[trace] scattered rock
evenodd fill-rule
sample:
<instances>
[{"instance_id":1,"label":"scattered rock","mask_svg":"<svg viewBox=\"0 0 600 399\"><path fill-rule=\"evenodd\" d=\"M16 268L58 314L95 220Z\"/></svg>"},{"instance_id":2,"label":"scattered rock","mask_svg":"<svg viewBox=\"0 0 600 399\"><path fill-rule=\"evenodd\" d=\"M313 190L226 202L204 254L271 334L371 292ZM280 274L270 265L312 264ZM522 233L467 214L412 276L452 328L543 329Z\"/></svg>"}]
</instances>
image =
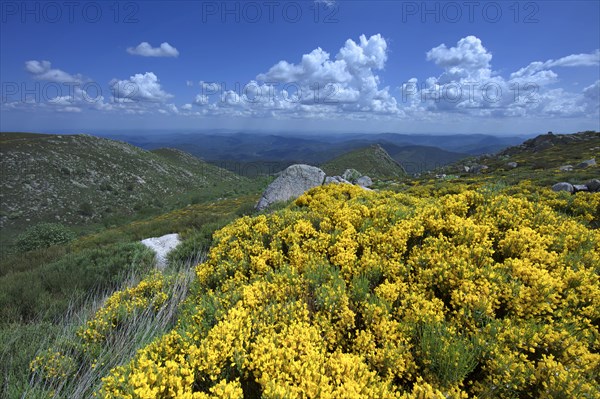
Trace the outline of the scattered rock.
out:
<instances>
[{"instance_id":1,"label":"scattered rock","mask_svg":"<svg viewBox=\"0 0 600 399\"><path fill-rule=\"evenodd\" d=\"M302 164L297 164L289 167L282 172L280 176L269 185L256 205L256 210L262 210L266 208L270 205L276 202L286 201L301 195L306 191L312 188L320 185L324 182L326 175L322 170L316 167Z\"/></svg>"},{"instance_id":2,"label":"scattered rock","mask_svg":"<svg viewBox=\"0 0 600 399\"><path fill-rule=\"evenodd\" d=\"M574 190L575 192L586 191L586 192L589 191L588 187L585 185L573 185Z\"/></svg>"},{"instance_id":3,"label":"scattered rock","mask_svg":"<svg viewBox=\"0 0 600 399\"><path fill-rule=\"evenodd\" d=\"M516 162L508 162L506 165L507 167L512 168L513 168L513 169L518 167L518 163Z\"/></svg>"},{"instance_id":4,"label":"scattered rock","mask_svg":"<svg viewBox=\"0 0 600 399\"><path fill-rule=\"evenodd\" d=\"M297 164L289 167L284 171L279 173L277 178L269 185L258 202L255 208L258 210L262 210L268 207L273 203L286 201L298 197L311 188L322 185L333 184L355 184L366 190L370 190L369 187L373 185L372 179L368 176L362 176L356 169L347 169L342 176L326 176L325 172L318 168L310 165Z\"/></svg>"},{"instance_id":5,"label":"scattered rock","mask_svg":"<svg viewBox=\"0 0 600 399\"><path fill-rule=\"evenodd\" d=\"M164 270L167 265L167 255L180 243L179 234L169 234L158 237L154 237L145 239L140 242L155 252L156 263L157 269Z\"/></svg>"},{"instance_id":6,"label":"scattered rock","mask_svg":"<svg viewBox=\"0 0 600 399\"><path fill-rule=\"evenodd\" d=\"M327 176L325 179L324 185L325 184L352 184L352 183L342 177L338 176Z\"/></svg>"},{"instance_id":7,"label":"scattered rock","mask_svg":"<svg viewBox=\"0 0 600 399\"><path fill-rule=\"evenodd\" d=\"M364 188L367 188L373 185L373 183L372 179L368 176L361 176L356 180L356 184Z\"/></svg>"},{"instance_id":8,"label":"scattered rock","mask_svg":"<svg viewBox=\"0 0 600 399\"><path fill-rule=\"evenodd\" d=\"M573 170L573 166L571 165L564 165L559 168L559 170L562 172L569 172Z\"/></svg>"},{"instance_id":9,"label":"scattered rock","mask_svg":"<svg viewBox=\"0 0 600 399\"><path fill-rule=\"evenodd\" d=\"M600 192L600 180L598 179L593 179L585 183L586 186L590 192Z\"/></svg>"},{"instance_id":10,"label":"scattered rock","mask_svg":"<svg viewBox=\"0 0 600 399\"><path fill-rule=\"evenodd\" d=\"M463 168L464 172L469 173L470 171L470 167L466 165L463 165Z\"/></svg>"},{"instance_id":11,"label":"scattered rock","mask_svg":"<svg viewBox=\"0 0 600 399\"><path fill-rule=\"evenodd\" d=\"M575 189L572 184L571 184L567 182L562 182L555 184L552 186L552 190L556 192L563 191L569 191L567 192L572 193L576 190Z\"/></svg>"},{"instance_id":12,"label":"scattered rock","mask_svg":"<svg viewBox=\"0 0 600 399\"><path fill-rule=\"evenodd\" d=\"M470 167L470 173L477 174L478 174L488 169L488 166L479 164L477 164Z\"/></svg>"},{"instance_id":13,"label":"scattered rock","mask_svg":"<svg viewBox=\"0 0 600 399\"><path fill-rule=\"evenodd\" d=\"M592 158L592 159L584 161L577 165L577 168L586 168L590 166L596 165L596 163L595 158Z\"/></svg>"},{"instance_id":14,"label":"scattered rock","mask_svg":"<svg viewBox=\"0 0 600 399\"><path fill-rule=\"evenodd\" d=\"M352 183L356 183L356 181L363 175L355 169L346 169L342 175L341 177L346 180Z\"/></svg>"}]
</instances>

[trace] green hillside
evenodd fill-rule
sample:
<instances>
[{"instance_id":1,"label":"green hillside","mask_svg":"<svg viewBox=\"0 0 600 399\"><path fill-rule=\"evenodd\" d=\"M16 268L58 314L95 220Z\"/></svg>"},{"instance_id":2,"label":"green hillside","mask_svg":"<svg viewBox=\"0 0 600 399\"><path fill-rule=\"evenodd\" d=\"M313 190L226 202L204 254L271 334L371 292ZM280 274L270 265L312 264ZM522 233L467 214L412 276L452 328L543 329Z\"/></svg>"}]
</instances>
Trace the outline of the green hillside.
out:
<instances>
[{"instance_id":1,"label":"green hillside","mask_svg":"<svg viewBox=\"0 0 600 399\"><path fill-rule=\"evenodd\" d=\"M411 145L399 146L392 144L382 144L384 148L392 158L403 166L407 173L413 174L435 169L459 160L468 156L467 154L453 152L430 146L416 145Z\"/></svg>"},{"instance_id":2,"label":"green hillside","mask_svg":"<svg viewBox=\"0 0 600 399\"><path fill-rule=\"evenodd\" d=\"M0 264L0 372L6 381L0 388L1 397L111 398L135 397L196 398L324 397L347 398L433 398L598 397L598 344L600 336L600 193L553 191L550 185L565 180L576 184L600 177L600 166L577 167L580 162L599 156L600 132L584 132L571 135L543 135L494 155L466 158L413 179L379 145L350 152L320 166L331 176L352 168L379 180L374 191L343 184L317 187L285 205L262 213L252 210L265 181L225 180L238 183L224 200L211 191L212 199L151 217L103 229L63 244L16 254ZM205 164L187 153L167 148L148 152L116 143L115 156L130 149L133 165L119 160L112 175L125 175L135 168L159 166L148 175L156 178L161 167L177 183L190 173L206 176ZM138 239L175 232L180 233L184 242L169 256L170 264L162 273L153 271L153 261ZM240 195L246 182L255 189L250 195ZM38 136L36 140L60 140L54 136ZM76 305L61 319L70 303ZM99 163L97 155L85 159ZM12 136L7 143L24 139ZM573 170L559 170L570 163Z\"/></svg>"},{"instance_id":3,"label":"green hillside","mask_svg":"<svg viewBox=\"0 0 600 399\"><path fill-rule=\"evenodd\" d=\"M222 196L229 196L251 186L246 179L178 150L164 149L149 152L125 143L86 135L52 135L9 133L0 133L0 168L2 175L0 183L0 228L5 232L18 232L25 227L44 221L75 225L94 223L109 219L118 220L124 215L132 215L138 213L159 213L174 206ZM2 242L6 242L7 234L3 234Z\"/></svg>"},{"instance_id":4,"label":"green hillside","mask_svg":"<svg viewBox=\"0 0 600 399\"><path fill-rule=\"evenodd\" d=\"M357 169L361 174L366 175L374 179L383 180L397 179L407 176L402 166L392 159L388 153L379 145L372 145L367 147L352 151L337 157L321 165L321 169L329 176L341 175L347 169Z\"/></svg>"},{"instance_id":5,"label":"green hillside","mask_svg":"<svg viewBox=\"0 0 600 399\"><path fill-rule=\"evenodd\" d=\"M466 158L454 163L438 169L422 176L418 181L424 181L442 173L455 182L477 183L484 181L490 181L510 185L526 180L537 186L548 187L559 182L569 182L573 184L582 184L591 179L600 179L600 175L597 165L584 168L577 166L584 161L593 159L600 162L600 132L587 131L571 134L545 134L529 140L518 146L510 147L496 154L492 155ZM488 167L478 173L467 172L465 166L470 168L476 165Z\"/></svg>"}]
</instances>

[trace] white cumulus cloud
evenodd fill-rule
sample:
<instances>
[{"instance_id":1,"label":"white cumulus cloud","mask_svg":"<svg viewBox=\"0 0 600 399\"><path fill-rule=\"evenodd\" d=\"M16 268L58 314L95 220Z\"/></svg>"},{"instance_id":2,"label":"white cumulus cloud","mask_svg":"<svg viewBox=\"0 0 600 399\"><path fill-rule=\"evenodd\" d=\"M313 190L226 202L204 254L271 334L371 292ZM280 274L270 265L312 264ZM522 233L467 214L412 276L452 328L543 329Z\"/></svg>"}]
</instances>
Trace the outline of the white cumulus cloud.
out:
<instances>
[{"instance_id":1,"label":"white cumulus cloud","mask_svg":"<svg viewBox=\"0 0 600 399\"><path fill-rule=\"evenodd\" d=\"M162 90L157 76L152 72L147 72L143 74L136 74L125 80L121 80L113 79L110 83L113 95L113 100L120 103L137 102L164 102L174 96Z\"/></svg>"},{"instance_id":2,"label":"white cumulus cloud","mask_svg":"<svg viewBox=\"0 0 600 399\"><path fill-rule=\"evenodd\" d=\"M30 73L31 73L34 79L62 83L81 83L84 79L79 75L73 75L56 68L51 68L51 62L45 60L43 61L31 60L25 62L25 69Z\"/></svg>"},{"instance_id":3,"label":"white cumulus cloud","mask_svg":"<svg viewBox=\"0 0 600 399\"><path fill-rule=\"evenodd\" d=\"M220 91L208 82L201 82L202 93L197 96L194 103L205 107L206 112L230 113L237 115L279 116L300 117L315 117L319 118L327 116L356 117L362 118L369 113L392 115L398 112L396 99L390 94L388 87L380 87L381 80L376 72L384 68L387 58L387 42L379 33L368 38L364 35L360 36L358 42L348 39L333 58L330 53L319 47L302 56L297 64L282 59L266 72L258 74L255 80L250 81L239 91L227 90Z\"/></svg>"},{"instance_id":4,"label":"white cumulus cloud","mask_svg":"<svg viewBox=\"0 0 600 399\"><path fill-rule=\"evenodd\" d=\"M135 47L130 47L126 49L129 54L147 57L179 57L179 51L168 43L164 42L158 47L153 47L147 42L143 42Z\"/></svg>"},{"instance_id":5,"label":"white cumulus cloud","mask_svg":"<svg viewBox=\"0 0 600 399\"><path fill-rule=\"evenodd\" d=\"M458 113L467 115L487 117L550 116L573 117L598 112L597 86L593 85L585 88L582 92L575 93L559 88L551 88L558 80L558 74L551 70L552 67L584 67L600 65L600 53L596 51L588 54L573 54L554 60L532 62L505 78L491 68L492 54L483 45L480 39L473 35L459 39L455 46L439 45L426 52L426 59L433 62L444 71L439 75L426 78L421 84L416 78L410 79L399 88L402 93L402 109L407 115L425 118L434 115Z\"/></svg>"}]
</instances>

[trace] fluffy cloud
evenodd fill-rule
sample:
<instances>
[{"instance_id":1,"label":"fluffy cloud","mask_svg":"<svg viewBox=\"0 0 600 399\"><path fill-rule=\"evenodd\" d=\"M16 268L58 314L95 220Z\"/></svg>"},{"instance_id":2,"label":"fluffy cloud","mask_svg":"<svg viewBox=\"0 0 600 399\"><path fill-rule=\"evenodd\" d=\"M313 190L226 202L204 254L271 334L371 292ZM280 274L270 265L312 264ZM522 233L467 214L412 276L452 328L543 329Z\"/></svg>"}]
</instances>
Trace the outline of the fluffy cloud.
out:
<instances>
[{"instance_id":1,"label":"fluffy cloud","mask_svg":"<svg viewBox=\"0 0 600 399\"><path fill-rule=\"evenodd\" d=\"M6 97L1 107L8 110L31 110L52 112L79 113L88 110L111 112L123 112L127 114L143 115L149 113L164 111L170 114L182 114L176 105L168 102L173 96L162 89L158 77L152 72L134 75L125 80L114 79L109 82L108 88L104 85L89 79L85 79L79 74L74 75L52 67L51 61L44 61L30 60L25 63L25 70L30 73L33 79L49 82L34 86L26 95L17 91L14 95ZM104 97L108 91L113 95L108 98ZM182 107L183 111L188 111L188 107Z\"/></svg>"},{"instance_id":2,"label":"fluffy cloud","mask_svg":"<svg viewBox=\"0 0 600 399\"><path fill-rule=\"evenodd\" d=\"M463 78L476 79L487 78L490 74L490 63L492 56L482 44L480 39L474 36L468 36L459 40L456 47L447 48L444 43L439 46L432 49L426 53L427 60L432 61L438 66L445 69L445 79L450 80Z\"/></svg>"},{"instance_id":3,"label":"fluffy cloud","mask_svg":"<svg viewBox=\"0 0 600 399\"><path fill-rule=\"evenodd\" d=\"M151 72L147 72L143 74L136 74L125 80L121 80L113 79L110 84L113 95L113 100L118 103L145 102L155 102L159 103L164 102L173 97L173 95L167 93L162 89L157 76Z\"/></svg>"},{"instance_id":4,"label":"fluffy cloud","mask_svg":"<svg viewBox=\"0 0 600 399\"><path fill-rule=\"evenodd\" d=\"M239 90L219 90L209 83L201 82L202 93L197 96L194 104L205 105L205 112L222 113L230 112L235 115L245 115L303 117L329 117L338 116L363 118L370 113L390 115L398 114L396 99L389 93L389 87L380 88L380 78L375 72L384 68L387 57L387 42L381 35L377 34L368 38L364 35L360 35L358 43L349 38L334 57L320 47L302 56L299 63L293 63L283 60L272 66L267 72L257 75L256 79L247 83Z\"/></svg>"},{"instance_id":5,"label":"fluffy cloud","mask_svg":"<svg viewBox=\"0 0 600 399\"><path fill-rule=\"evenodd\" d=\"M25 62L25 69L30 73L31 73L34 79L62 83L81 83L84 79L79 75L72 75L59 69L55 69L51 68L51 62L45 60L43 61L31 60Z\"/></svg>"},{"instance_id":6,"label":"fluffy cloud","mask_svg":"<svg viewBox=\"0 0 600 399\"><path fill-rule=\"evenodd\" d=\"M446 67L454 67L459 66L463 68L467 67L471 69L476 69L488 67L491 60L492 56L482 44L481 39L471 35L458 40L456 47L447 48L446 44L442 44L430 50L426 54L426 58L435 62L437 66Z\"/></svg>"},{"instance_id":7,"label":"fluffy cloud","mask_svg":"<svg viewBox=\"0 0 600 399\"><path fill-rule=\"evenodd\" d=\"M147 42L142 42L136 48L130 47L126 49L129 54L147 57L179 57L179 51L168 43L164 42L158 47L154 48Z\"/></svg>"},{"instance_id":8,"label":"fluffy cloud","mask_svg":"<svg viewBox=\"0 0 600 399\"><path fill-rule=\"evenodd\" d=\"M459 40L453 48L442 44L426 52L426 59L433 62L444 70L439 76L426 78L422 84L414 77L401 86L403 111L408 115L422 117L433 114L450 113L460 113L475 116L510 117L527 116L585 116L591 112L598 113L597 85L589 86L580 93L573 93L549 87L558 81L558 75L549 68L556 67L575 67L598 66L600 62L600 52L569 55L556 60L540 61L533 62L513 73L506 79L491 69L492 55L483 45L480 39L474 36L468 36Z\"/></svg>"}]
</instances>

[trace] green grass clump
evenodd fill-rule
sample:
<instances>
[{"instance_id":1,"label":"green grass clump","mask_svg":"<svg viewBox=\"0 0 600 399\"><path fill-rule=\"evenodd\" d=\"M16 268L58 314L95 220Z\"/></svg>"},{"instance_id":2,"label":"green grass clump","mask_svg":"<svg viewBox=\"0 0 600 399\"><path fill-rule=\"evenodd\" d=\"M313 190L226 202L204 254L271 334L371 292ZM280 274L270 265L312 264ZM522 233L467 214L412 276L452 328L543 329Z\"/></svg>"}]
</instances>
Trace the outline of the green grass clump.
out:
<instances>
[{"instance_id":1,"label":"green grass clump","mask_svg":"<svg viewBox=\"0 0 600 399\"><path fill-rule=\"evenodd\" d=\"M41 223L27 229L17 237L16 246L19 251L24 252L39 249L47 248L54 245L63 244L70 242L76 237L75 233L70 229L61 224L55 223Z\"/></svg>"},{"instance_id":2,"label":"green grass clump","mask_svg":"<svg viewBox=\"0 0 600 399\"><path fill-rule=\"evenodd\" d=\"M69 303L75 299L84 297L95 290L106 290L118 284L126 274L133 272L144 274L153 266L154 253L140 243L112 244L104 248L88 249L73 253L67 254L57 261L43 265L33 270L9 273L0 279L0 317L2 323L35 321L40 317L44 320L51 321L59 317L67 310Z\"/></svg>"}]
</instances>

